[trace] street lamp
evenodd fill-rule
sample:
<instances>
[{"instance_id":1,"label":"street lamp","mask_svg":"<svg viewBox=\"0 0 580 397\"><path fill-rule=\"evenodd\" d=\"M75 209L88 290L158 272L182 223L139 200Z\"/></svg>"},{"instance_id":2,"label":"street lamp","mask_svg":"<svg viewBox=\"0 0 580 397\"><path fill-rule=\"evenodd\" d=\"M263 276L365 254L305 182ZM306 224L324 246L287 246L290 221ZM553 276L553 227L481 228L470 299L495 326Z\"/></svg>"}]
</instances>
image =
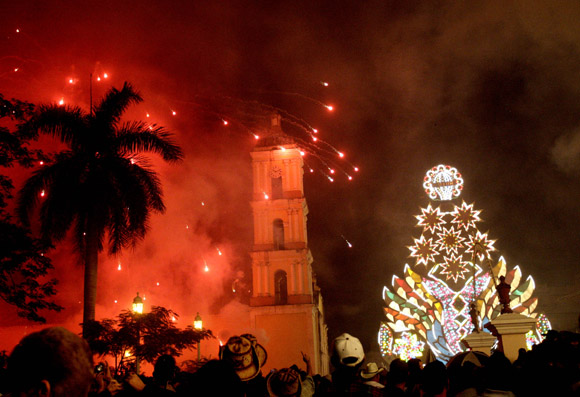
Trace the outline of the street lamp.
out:
<instances>
[{"instance_id":1,"label":"street lamp","mask_svg":"<svg viewBox=\"0 0 580 397\"><path fill-rule=\"evenodd\" d=\"M142 314L143 312L143 299L140 297L138 292L137 291L137 295L133 300L132 307L132 311L137 314Z\"/></svg>"},{"instance_id":2,"label":"street lamp","mask_svg":"<svg viewBox=\"0 0 580 397\"><path fill-rule=\"evenodd\" d=\"M200 317L199 312L197 312L197 314L194 320L194 329L198 330L202 330L203 328L203 324L201 316ZM200 361L201 357L200 344L201 346L201 339L199 339L197 344L198 358L197 357L198 362Z\"/></svg>"},{"instance_id":3,"label":"street lamp","mask_svg":"<svg viewBox=\"0 0 580 397\"><path fill-rule=\"evenodd\" d=\"M140 297L138 291L136 296L133 300L132 305L132 309L133 313L137 315L136 317L137 327L137 344L140 345L140 316L143 312L143 299ZM136 374L139 375L139 358L136 350L135 352L135 364Z\"/></svg>"}]
</instances>

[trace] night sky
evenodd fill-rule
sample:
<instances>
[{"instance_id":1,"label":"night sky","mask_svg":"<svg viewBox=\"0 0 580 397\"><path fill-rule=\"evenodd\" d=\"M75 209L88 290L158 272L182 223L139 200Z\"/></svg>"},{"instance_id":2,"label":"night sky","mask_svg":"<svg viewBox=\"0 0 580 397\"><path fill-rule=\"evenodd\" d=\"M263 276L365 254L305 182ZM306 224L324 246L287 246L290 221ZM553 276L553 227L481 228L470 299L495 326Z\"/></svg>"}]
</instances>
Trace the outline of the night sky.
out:
<instances>
[{"instance_id":1,"label":"night sky","mask_svg":"<svg viewBox=\"0 0 580 397\"><path fill-rule=\"evenodd\" d=\"M519 264L525 277L534 276L540 311L546 313L556 329L576 330L580 299L580 210L580 4L576 1L485 1L463 2L413 1L291 1L274 3L253 1L16 1L0 3L0 93L36 104L59 101L89 109L89 74L93 74L93 97L97 100L109 88L130 81L146 100L126 113L128 118L157 122L172 131L187 155L183 163L170 165L150 157L164 184L166 214L153 217L148 238L116 259L101 255L97 318L113 317L128 306L137 291L147 296L148 303L174 308L186 324L197 313L235 312L236 300L229 287L233 278L248 274L252 236L250 152L256 140L235 122L223 126L223 109L276 106L319 129L319 137L346 154L345 161L337 160L355 178L351 181L340 171L332 184L322 173L314 155L305 159L315 172L305 174L310 249L314 258L313 266L324 297L330 339L346 331L360 338L367 350L377 350L376 335L383 316L382 288L411 261L407 247L421 232L414 217L429 201L421 186L425 171L440 163L453 165L463 174L465 185L461 198L482 210L480 228L496 241L495 260L502 254L510 268ZM57 301L67 308L59 314L48 313L49 323L76 327L81 320L82 271L66 242L51 253L60 283ZM0 349L9 349L31 327L6 305L0 306ZM18 184L29 171L12 170ZM361 167L355 176L348 164ZM321 104L332 104L336 109L330 112ZM42 147L54 148L46 138Z\"/></svg>"}]
</instances>

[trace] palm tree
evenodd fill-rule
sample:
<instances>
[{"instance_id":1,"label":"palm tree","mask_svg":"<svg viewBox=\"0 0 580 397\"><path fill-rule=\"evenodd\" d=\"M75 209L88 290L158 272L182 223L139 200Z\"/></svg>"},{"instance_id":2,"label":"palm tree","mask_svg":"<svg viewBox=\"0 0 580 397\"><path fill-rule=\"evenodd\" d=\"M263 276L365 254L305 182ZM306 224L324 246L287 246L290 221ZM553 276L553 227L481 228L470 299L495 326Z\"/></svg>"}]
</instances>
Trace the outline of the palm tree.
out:
<instances>
[{"instance_id":1,"label":"palm tree","mask_svg":"<svg viewBox=\"0 0 580 397\"><path fill-rule=\"evenodd\" d=\"M72 230L77 252L84 267L84 300L83 325L95 319L95 310L97 286L98 253L103 250L104 240L108 237L108 254L114 254L144 238L151 212L163 213L165 208L162 198L161 184L157 176L140 153L149 152L158 154L166 161L173 162L182 159L183 155L180 148L164 128L142 122L121 122L121 116L130 105L142 102L142 97L126 82L121 90L111 88L100 103L92 108L89 114L79 108L50 105L40 106L37 113L21 128L50 135L67 145L68 149L57 154L54 162L34 172L20 191L17 209L21 221L28 226L30 222L30 214L35 207L39 207L40 229L41 236L49 241L60 241Z\"/></svg>"}]
</instances>

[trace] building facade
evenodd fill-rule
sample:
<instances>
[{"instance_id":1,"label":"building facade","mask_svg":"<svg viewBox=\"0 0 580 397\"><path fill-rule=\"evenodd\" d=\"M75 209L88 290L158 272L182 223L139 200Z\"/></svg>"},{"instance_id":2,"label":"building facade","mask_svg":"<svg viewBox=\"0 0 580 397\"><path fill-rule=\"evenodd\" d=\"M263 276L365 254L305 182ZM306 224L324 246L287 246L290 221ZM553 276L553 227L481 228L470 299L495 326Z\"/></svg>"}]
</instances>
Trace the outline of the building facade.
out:
<instances>
[{"instance_id":1,"label":"building facade","mask_svg":"<svg viewBox=\"0 0 580 397\"><path fill-rule=\"evenodd\" d=\"M268 133L264 135L251 153L253 173L253 199L251 203L253 213L254 241L251 253L253 287L250 302L250 323L252 328L264 330L269 339L267 344L268 358L266 368L280 368L302 363L301 351L311 357L314 373L325 374L329 372L327 329L324 319L323 300L312 269L313 258L308 247L307 224L308 207L304 196L303 177L303 162L300 149L293 140L282 132L279 115L273 115Z\"/></svg>"}]
</instances>

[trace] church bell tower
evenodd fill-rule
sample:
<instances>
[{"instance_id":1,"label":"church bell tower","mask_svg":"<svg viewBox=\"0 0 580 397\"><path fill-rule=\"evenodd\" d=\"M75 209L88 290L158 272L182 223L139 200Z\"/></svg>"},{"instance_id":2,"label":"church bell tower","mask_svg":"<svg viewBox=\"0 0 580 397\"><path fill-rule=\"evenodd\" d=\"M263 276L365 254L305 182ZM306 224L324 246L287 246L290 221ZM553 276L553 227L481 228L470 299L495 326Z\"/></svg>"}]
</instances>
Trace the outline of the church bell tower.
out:
<instances>
[{"instance_id":1,"label":"church bell tower","mask_svg":"<svg viewBox=\"0 0 580 397\"><path fill-rule=\"evenodd\" d=\"M251 254L252 262L253 294L250 301L252 327L265 330L269 340L267 345L268 355L267 367L280 368L302 363L301 351L310 355L315 373L328 374L328 354L327 329L324 319L322 296L316 282L312 267L313 258L308 247L307 230L308 207L304 196L303 177L303 162L300 147L282 131L280 116L276 114L271 117L270 127L251 153L253 173L253 198L252 203L254 230L254 242Z\"/></svg>"}]
</instances>

